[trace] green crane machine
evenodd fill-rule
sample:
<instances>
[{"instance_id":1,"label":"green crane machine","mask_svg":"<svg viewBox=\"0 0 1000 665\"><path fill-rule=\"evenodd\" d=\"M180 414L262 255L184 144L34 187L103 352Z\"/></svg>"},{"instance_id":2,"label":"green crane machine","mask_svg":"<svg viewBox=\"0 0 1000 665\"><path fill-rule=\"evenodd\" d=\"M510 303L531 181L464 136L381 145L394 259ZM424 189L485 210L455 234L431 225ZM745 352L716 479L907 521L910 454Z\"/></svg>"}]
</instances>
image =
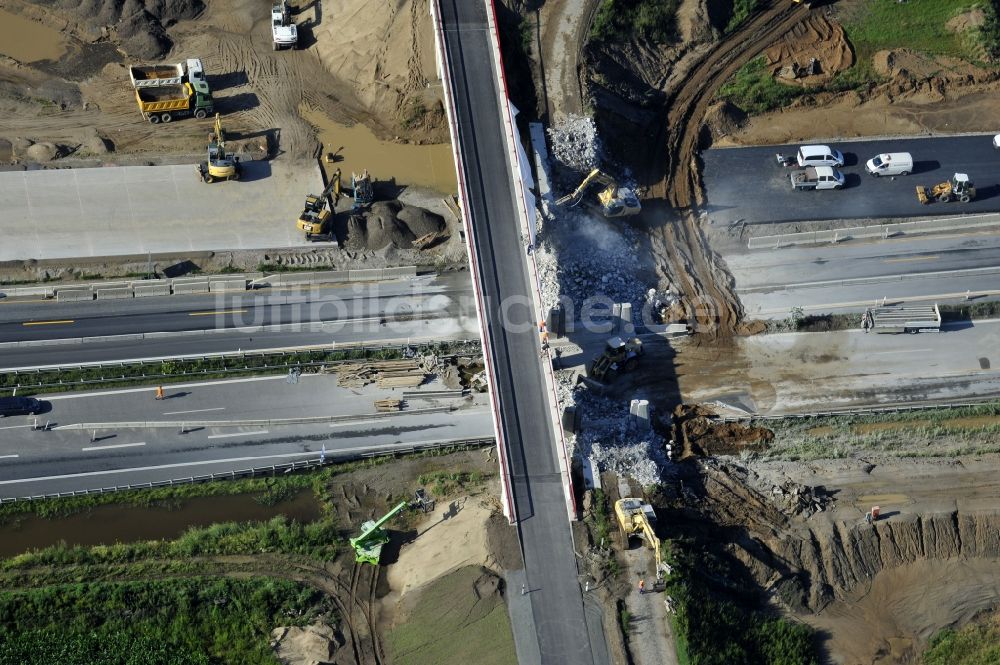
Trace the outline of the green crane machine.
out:
<instances>
[{"instance_id":1,"label":"green crane machine","mask_svg":"<svg viewBox=\"0 0 1000 665\"><path fill-rule=\"evenodd\" d=\"M362 533L349 541L356 552L356 561L360 563L370 563L377 566L379 563L382 546L389 542L389 534L382 526L409 505L407 501L402 501L380 519L376 521L369 520L362 524Z\"/></svg>"}]
</instances>

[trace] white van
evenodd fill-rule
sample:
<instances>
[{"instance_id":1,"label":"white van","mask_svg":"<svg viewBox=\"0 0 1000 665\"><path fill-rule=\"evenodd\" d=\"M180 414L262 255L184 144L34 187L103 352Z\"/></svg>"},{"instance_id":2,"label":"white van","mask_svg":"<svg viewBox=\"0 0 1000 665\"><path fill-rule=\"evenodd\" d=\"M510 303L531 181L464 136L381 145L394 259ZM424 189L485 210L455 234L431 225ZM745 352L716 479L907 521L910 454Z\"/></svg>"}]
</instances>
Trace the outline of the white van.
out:
<instances>
[{"instance_id":1,"label":"white van","mask_svg":"<svg viewBox=\"0 0 1000 665\"><path fill-rule=\"evenodd\" d=\"M803 168L811 166L821 166L840 167L844 166L844 158L841 152L824 145L806 145L799 148L797 155L797 162L799 167Z\"/></svg>"},{"instance_id":2,"label":"white van","mask_svg":"<svg viewBox=\"0 0 1000 665\"><path fill-rule=\"evenodd\" d=\"M883 176L907 175L911 173L913 169L913 161L910 153L886 153L875 156L866 163L866 170L872 175L876 177Z\"/></svg>"}]
</instances>

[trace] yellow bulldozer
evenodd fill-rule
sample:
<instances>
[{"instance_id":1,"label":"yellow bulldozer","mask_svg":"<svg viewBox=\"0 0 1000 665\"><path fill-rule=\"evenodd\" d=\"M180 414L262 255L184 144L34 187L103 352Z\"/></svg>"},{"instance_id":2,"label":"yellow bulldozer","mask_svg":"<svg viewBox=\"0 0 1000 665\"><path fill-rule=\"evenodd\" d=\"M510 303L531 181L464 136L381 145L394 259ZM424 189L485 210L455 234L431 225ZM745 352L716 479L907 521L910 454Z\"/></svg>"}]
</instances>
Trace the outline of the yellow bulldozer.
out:
<instances>
[{"instance_id":1,"label":"yellow bulldozer","mask_svg":"<svg viewBox=\"0 0 1000 665\"><path fill-rule=\"evenodd\" d=\"M239 180L242 174L242 167L237 156L225 152L225 137L220 114L216 112L215 116L214 133L209 135L207 160L198 165L198 172L204 183L211 183L222 180Z\"/></svg>"},{"instance_id":2,"label":"yellow bulldozer","mask_svg":"<svg viewBox=\"0 0 1000 665\"><path fill-rule=\"evenodd\" d=\"M934 201L942 202L959 201L966 204L976 197L976 190L974 185L967 174L961 173L955 173L950 180L930 187L920 186L916 187L917 197L921 204L928 204Z\"/></svg>"},{"instance_id":3,"label":"yellow bulldozer","mask_svg":"<svg viewBox=\"0 0 1000 665\"><path fill-rule=\"evenodd\" d=\"M587 376L598 381L612 380L620 373L633 371L638 367L639 359L644 353L641 340L637 338L626 340L616 336L607 340L603 353L591 363Z\"/></svg>"},{"instance_id":4,"label":"yellow bulldozer","mask_svg":"<svg viewBox=\"0 0 1000 665\"><path fill-rule=\"evenodd\" d=\"M669 567L662 560L661 543L655 532L656 516L655 512L651 505L638 498L622 498L615 502L614 509L619 524L623 550L629 548L629 539L634 536L639 537L654 550L657 581L662 580L664 573L670 573Z\"/></svg>"}]
</instances>

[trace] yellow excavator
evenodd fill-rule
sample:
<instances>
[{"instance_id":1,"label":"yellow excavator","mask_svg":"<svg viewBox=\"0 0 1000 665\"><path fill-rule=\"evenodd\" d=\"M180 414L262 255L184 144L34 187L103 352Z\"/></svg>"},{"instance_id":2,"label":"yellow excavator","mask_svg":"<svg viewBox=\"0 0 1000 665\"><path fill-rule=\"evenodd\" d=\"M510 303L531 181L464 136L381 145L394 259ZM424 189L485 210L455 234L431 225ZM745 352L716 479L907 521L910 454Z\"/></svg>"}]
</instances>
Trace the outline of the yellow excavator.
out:
<instances>
[{"instance_id":1,"label":"yellow excavator","mask_svg":"<svg viewBox=\"0 0 1000 665\"><path fill-rule=\"evenodd\" d=\"M306 196L303 210L298 219L296 225L299 230L304 232L307 240L312 240L322 236L328 236L332 233L331 226L334 209L341 196L341 172L339 168L333 172L329 183L320 195L310 194ZM328 206L330 195L334 199L332 205Z\"/></svg>"},{"instance_id":2,"label":"yellow excavator","mask_svg":"<svg viewBox=\"0 0 1000 665\"><path fill-rule=\"evenodd\" d=\"M225 152L225 137L220 114L216 112L215 116L214 133L209 135L207 160L198 165L198 171L201 178L206 184L221 180L239 180L242 174L242 165L234 154Z\"/></svg>"},{"instance_id":3,"label":"yellow excavator","mask_svg":"<svg viewBox=\"0 0 1000 665\"><path fill-rule=\"evenodd\" d=\"M591 186L597 184L605 186L597 195L597 200L602 213L606 217L612 218L637 214L642 210L638 197L632 189L619 186L612 177L598 169L593 169L574 191L556 201L557 206L574 206L580 203Z\"/></svg>"},{"instance_id":4,"label":"yellow excavator","mask_svg":"<svg viewBox=\"0 0 1000 665\"><path fill-rule=\"evenodd\" d=\"M655 533L656 514L651 505L638 498L623 498L615 502L614 509L619 523L623 548L628 549L629 539L633 536L640 537L654 550L657 580L662 580L664 573L669 573L669 567L662 561L661 544Z\"/></svg>"},{"instance_id":5,"label":"yellow excavator","mask_svg":"<svg viewBox=\"0 0 1000 665\"><path fill-rule=\"evenodd\" d=\"M955 173L949 181L937 184L931 187L921 186L916 187L917 197L921 204L928 204L934 201L942 202L959 201L963 203L968 203L976 197L976 188L967 174Z\"/></svg>"}]
</instances>

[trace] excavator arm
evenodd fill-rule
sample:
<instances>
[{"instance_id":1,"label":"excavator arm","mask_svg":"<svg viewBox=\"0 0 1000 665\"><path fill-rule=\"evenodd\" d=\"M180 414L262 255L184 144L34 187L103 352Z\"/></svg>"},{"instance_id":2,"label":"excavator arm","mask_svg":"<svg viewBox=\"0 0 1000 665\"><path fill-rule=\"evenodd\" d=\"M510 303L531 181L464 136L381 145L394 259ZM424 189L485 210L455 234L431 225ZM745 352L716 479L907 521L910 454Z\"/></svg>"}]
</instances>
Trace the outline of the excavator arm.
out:
<instances>
[{"instance_id":1,"label":"excavator arm","mask_svg":"<svg viewBox=\"0 0 1000 665\"><path fill-rule=\"evenodd\" d=\"M569 205L575 206L581 201L587 190L592 184L596 183L617 189L617 185L614 179L598 169L594 169L588 174L573 192L562 197L556 201L556 205L560 206Z\"/></svg>"}]
</instances>

